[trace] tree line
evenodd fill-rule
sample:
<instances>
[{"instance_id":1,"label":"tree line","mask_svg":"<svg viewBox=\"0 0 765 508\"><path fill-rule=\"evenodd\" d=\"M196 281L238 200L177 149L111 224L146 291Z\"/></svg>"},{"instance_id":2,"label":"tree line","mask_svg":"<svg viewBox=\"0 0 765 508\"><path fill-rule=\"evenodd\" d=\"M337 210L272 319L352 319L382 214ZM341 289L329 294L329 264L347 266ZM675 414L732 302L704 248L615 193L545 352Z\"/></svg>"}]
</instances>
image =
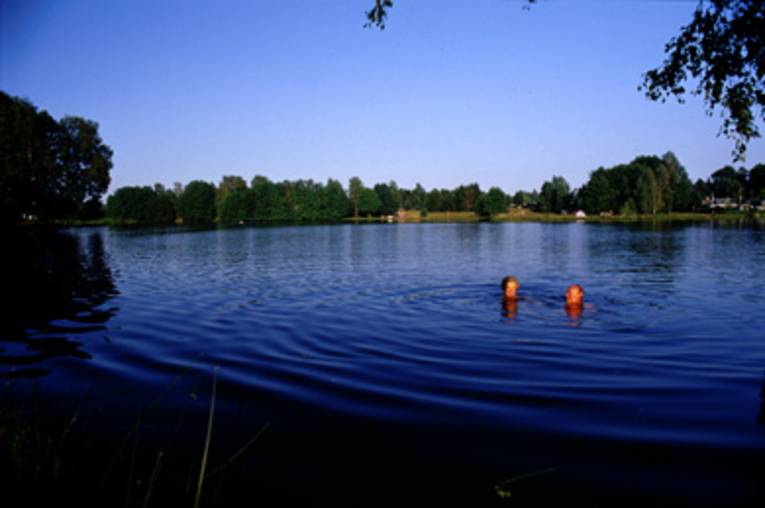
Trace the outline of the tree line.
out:
<instances>
[{"instance_id":1,"label":"tree line","mask_svg":"<svg viewBox=\"0 0 765 508\"><path fill-rule=\"evenodd\" d=\"M702 210L706 198L728 198L731 202L761 204L765 198L765 164L758 164L750 168L726 166L712 173L708 179L691 182L685 169L674 154L669 152L661 156L639 156L629 163L593 170L585 184L573 191L563 176L554 176L537 190L519 190L511 196L495 185L484 192L476 182L456 187L426 190L419 183L410 189L401 187L394 181L366 186L359 177L350 178L346 188L337 180L331 179L324 183L307 180L274 182L259 174L248 182L240 176L224 176L218 184L197 180L185 186L177 182L171 190L162 185L121 187L108 197L105 210L100 199L109 186L112 151L98 136L98 123L68 115L57 121L27 101L0 92L0 211L3 223L38 222L66 219L93 219L105 216L114 222L158 225L178 223L195 224L257 222L336 222L348 217L386 216L396 214L399 209L418 210L424 215L430 212L471 212L487 217L506 212L512 207L555 213L582 209L587 213L650 214Z\"/></svg>"},{"instance_id":2,"label":"tree line","mask_svg":"<svg viewBox=\"0 0 765 508\"><path fill-rule=\"evenodd\" d=\"M758 164L749 169L742 167L736 169L731 166L726 166L712 173L707 180L698 179L695 183L691 182L685 169L673 153L668 151L663 157L651 156L636 157L631 163L607 168L599 168L591 173L588 181L571 197L575 206L589 213L612 212L622 214L646 214L669 213L675 211L699 211L706 208L706 198L727 198L739 204L747 202L759 206L765 199L765 164Z\"/></svg>"},{"instance_id":3,"label":"tree line","mask_svg":"<svg viewBox=\"0 0 765 508\"><path fill-rule=\"evenodd\" d=\"M593 170L586 184L573 190L563 176L555 176L544 182L539 191L518 190L511 196L496 186L484 192L476 182L451 189L433 189L429 191L417 183L413 189L402 188L394 181L366 186L359 177L352 177L345 189L338 180L330 179L325 183L303 180L274 182L259 174L249 182L239 176L224 176L218 185L197 180L185 186L176 182L172 191L159 184L152 187L122 187L109 197L106 208L107 216L117 221L151 224L169 224L180 221L193 224L259 222L335 222L350 217L374 217L394 215L401 209L418 210L423 214L431 212L471 212L487 217L506 212L513 207L548 213L564 213L583 209L587 214L610 213L626 215L700 211L707 197L726 197L737 203L749 201L759 205L765 198L765 164L758 164L750 169L727 166L716 171L709 178L692 183L685 169L673 153L669 152L662 156L639 156L629 163Z\"/></svg>"},{"instance_id":4,"label":"tree line","mask_svg":"<svg viewBox=\"0 0 765 508\"><path fill-rule=\"evenodd\" d=\"M45 111L40 111L29 101L0 92L0 223L15 224L25 220L48 221L56 219L79 219L96 218L103 215L101 196L109 189L112 151L100 138L97 123L77 116L66 116L57 121Z\"/></svg>"},{"instance_id":5,"label":"tree line","mask_svg":"<svg viewBox=\"0 0 765 508\"><path fill-rule=\"evenodd\" d=\"M262 175L257 175L248 183L240 176L230 175L223 177L217 186L205 181L195 180L184 186L177 182L171 191L163 185L122 187L107 199L106 216L118 222L152 224L170 224L176 222L203 224L215 221L225 224L234 224L244 222L336 222L348 217L393 215L400 209L415 209L424 212L430 208L434 211L474 211L488 215L505 211L510 201L508 196L496 186L487 193L482 192L477 183L452 189L433 190L429 193L418 183L413 190L401 188L393 181L368 187L357 177L351 178L346 189L338 180L330 179L325 183L305 180L274 182Z\"/></svg>"}]
</instances>

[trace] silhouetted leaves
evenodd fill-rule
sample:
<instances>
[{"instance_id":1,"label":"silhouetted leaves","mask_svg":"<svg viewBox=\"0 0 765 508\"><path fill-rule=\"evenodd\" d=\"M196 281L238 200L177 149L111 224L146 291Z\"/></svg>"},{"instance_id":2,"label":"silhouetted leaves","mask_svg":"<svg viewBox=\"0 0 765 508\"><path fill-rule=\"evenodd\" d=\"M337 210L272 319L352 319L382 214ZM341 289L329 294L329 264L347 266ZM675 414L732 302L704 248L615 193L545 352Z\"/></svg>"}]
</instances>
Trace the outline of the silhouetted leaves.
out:
<instances>
[{"instance_id":1,"label":"silhouetted leaves","mask_svg":"<svg viewBox=\"0 0 765 508\"><path fill-rule=\"evenodd\" d=\"M681 33L669 41L665 48L667 56L661 67L646 72L641 88L651 100L664 100L673 95L682 103L690 79L695 81L689 93L703 97L709 115L721 107L723 122L720 132L735 141L734 160L743 160L748 141L761 135L756 124L757 118L765 119L765 47L765 3L761 0L713 0L700 1L690 24L682 28Z\"/></svg>"},{"instance_id":2,"label":"silhouetted leaves","mask_svg":"<svg viewBox=\"0 0 765 508\"><path fill-rule=\"evenodd\" d=\"M45 111L40 111L28 101L10 96L0 91L0 220L5 223L15 224L22 220L34 220L44 222L56 219L93 217L101 212L100 198L107 189L110 182L112 150L102 142L98 132L98 124L92 121L68 115L57 122Z\"/></svg>"}]
</instances>

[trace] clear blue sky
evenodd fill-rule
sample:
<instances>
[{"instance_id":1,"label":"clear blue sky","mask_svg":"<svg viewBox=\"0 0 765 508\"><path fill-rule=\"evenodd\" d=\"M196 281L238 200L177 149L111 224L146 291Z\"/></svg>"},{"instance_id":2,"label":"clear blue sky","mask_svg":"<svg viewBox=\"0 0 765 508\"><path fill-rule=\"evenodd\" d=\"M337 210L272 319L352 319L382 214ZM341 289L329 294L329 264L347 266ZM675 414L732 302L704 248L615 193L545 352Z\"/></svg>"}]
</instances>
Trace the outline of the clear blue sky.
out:
<instances>
[{"instance_id":1,"label":"clear blue sky","mask_svg":"<svg viewBox=\"0 0 765 508\"><path fill-rule=\"evenodd\" d=\"M401 186L450 187L475 181L485 189L496 184L506 191L537 188L554 174L563 175L574 187L583 184L592 169L631 160L635 155L674 151L695 180L730 162L731 141L716 136L721 121L705 116L702 102L690 99L686 105L650 103L637 89L642 72L661 64L664 44L690 19L696 1L628 1L548 0L525 11L517 0L396 0L385 31L363 29L364 13L374 0L199 1L97 0L78 1L4 0L0 2L0 89L28 99L57 118L70 113L99 121L102 138L115 150L111 188L200 179L217 182L224 173L251 177L260 173L274 180L306 178L347 180L355 174L368 184L395 179ZM746 166L765 160L765 147L759 139L751 144Z\"/></svg>"}]
</instances>

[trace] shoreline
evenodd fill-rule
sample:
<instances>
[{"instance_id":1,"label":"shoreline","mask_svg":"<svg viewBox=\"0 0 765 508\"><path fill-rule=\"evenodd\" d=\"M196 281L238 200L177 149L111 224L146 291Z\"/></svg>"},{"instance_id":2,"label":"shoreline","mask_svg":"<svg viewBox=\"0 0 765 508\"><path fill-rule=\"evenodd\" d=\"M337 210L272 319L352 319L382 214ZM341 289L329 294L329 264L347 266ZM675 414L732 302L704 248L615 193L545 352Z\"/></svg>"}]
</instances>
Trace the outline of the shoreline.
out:
<instances>
[{"instance_id":1,"label":"shoreline","mask_svg":"<svg viewBox=\"0 0 765 508\"><path fill-rule=\"evenodd\" d=\"M391 218L384 216L358 217L348 217L336 222L247 221L239 224L227 224L217 223L188 225L182 224L145 224L134 221L119 221L108 218L85 220L58 220L51 223L26 222L18 225L23 228L32 227L73 228L86 227L117 227L134 228L157 227L187 227L196 228L219 227L229 228L259 226L304 225L355 224L387 223L398 224L457 223L470 223L487 222L494 223L517 222L560 223L627 224L640 223L682 223L703 222L718 223L747 222L765 224L765 212L726 212L722 213L704 212L676 212L652 215L637 214L631 215L597 215L581 217L551 213L530 212L522 213L507 213L497 214L490 217L481 216L473 212L431 212L424 216L417 212L409 211L401 218Z\"/></svg>"}]
</instances>

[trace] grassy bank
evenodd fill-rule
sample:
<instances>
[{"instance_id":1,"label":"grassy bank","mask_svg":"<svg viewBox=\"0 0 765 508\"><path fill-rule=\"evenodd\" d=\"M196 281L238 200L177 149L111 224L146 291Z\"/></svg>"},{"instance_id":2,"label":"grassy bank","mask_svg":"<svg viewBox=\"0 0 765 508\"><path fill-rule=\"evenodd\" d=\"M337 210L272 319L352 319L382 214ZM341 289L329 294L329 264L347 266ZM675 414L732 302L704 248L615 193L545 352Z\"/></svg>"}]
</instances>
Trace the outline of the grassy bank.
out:
<instances>
[{"instance_id":1,"label":"grassy bank","mask_svg":"<svg viewBox=\"0 0 765 508\"><path fill-rule=\"evenodd\" d=\"M594 215L583 217L577 217L573 215L564 215L553 213L543 213L524 210L493 215L489 218L480 216L473 212L432 212L417 220L405 220L405 222L458 223L484 221L488 220L492 222L534 222L557 223L582 222L595 223L630 223L653 222L737 222L752 221L761 222L765 221L765 212L750 213L746 212L709 213L693 212L677 212L653 215L649 214L613 215Z\"/></svg>"},{"instance_id":2,"label":"grassy bank","mask_svg":"<svg viewBox=\"0 0 765 508\"><path fill-rule=\"evenodd\" d=\"M526 212L524 213L511 213L497 214L490 219L494 222L576 222L601 223L623 223L646 222L685 222L722 220L740 220L744 218L745 214L732 214L718 215L707 213L691 213L691 212L660 214L653 215L649 214L611 215L592 215L584 217L577 217L573 215L564 215L552 213Z\"/></svg>"},{"instance_id":3,"label":"grassy bank","mask_svg":"<svg viewBox=\"0 0 765 508\"><path fill-rule=\"evenodd\" d=\"M736 222L753 221L760 222L765 221L765 213L759 212L755 213L741 212L712 213L690 212L676 212L659 214L597 215L582 217L549 213L527 212L523 213L505 213L492 216L491 221L496 222L576 222L599 223L637 223L660 222L664 223L671 222Z\"/></svg>"}]
</instances>

